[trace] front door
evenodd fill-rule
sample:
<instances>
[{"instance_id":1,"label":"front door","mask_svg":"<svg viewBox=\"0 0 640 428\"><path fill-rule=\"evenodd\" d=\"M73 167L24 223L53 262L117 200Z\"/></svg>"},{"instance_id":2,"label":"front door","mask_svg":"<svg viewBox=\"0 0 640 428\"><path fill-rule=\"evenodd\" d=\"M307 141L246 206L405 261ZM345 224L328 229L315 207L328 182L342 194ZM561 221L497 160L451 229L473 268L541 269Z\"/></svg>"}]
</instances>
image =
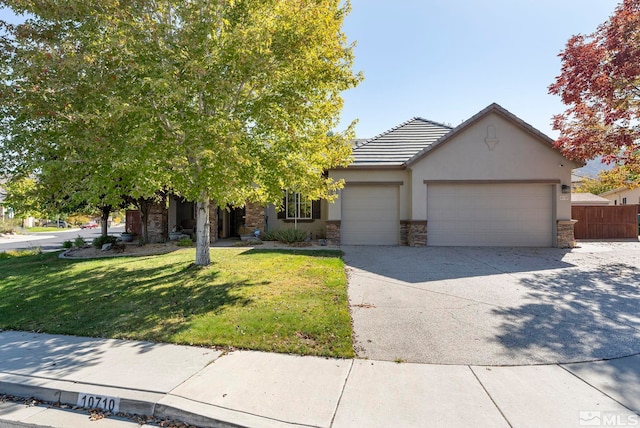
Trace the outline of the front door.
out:
<instances>
[{"instance_id":1,"label":"front door","mask_svg":"<svg viewBox=\"0 0 640 428\"><path fill-rule=\"evenodd\" d=\"M219 236L222 238L231 238L240 236L240 228L244 225L245 217L245 208L234 208L227 205L226 209L219 209L218 213L219 225Z\"/></svg>"}]
</instances>

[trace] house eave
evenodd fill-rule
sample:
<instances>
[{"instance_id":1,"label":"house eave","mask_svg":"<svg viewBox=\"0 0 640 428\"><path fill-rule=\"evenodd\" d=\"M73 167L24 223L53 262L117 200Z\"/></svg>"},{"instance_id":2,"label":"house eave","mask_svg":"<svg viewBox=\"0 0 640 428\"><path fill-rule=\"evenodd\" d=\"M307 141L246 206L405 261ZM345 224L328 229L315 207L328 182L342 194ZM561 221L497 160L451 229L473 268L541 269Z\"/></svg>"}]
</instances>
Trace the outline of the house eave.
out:
<instances>
[{"instance_id":1,"label":"house eave","mask_svg":"<svg viewBox=\"0 0 640 428\"><path fill-rule=\"evenodd\" d=\"M366 164L362 165L352 164L346 167L330 169L329 171L333 171L356 170L373 170L377 169L384 170L402 170L406 169L405 165L400 164L398 165L394 165L382 164L378 165L374 164Z\"/></svg>"}]
</instances>

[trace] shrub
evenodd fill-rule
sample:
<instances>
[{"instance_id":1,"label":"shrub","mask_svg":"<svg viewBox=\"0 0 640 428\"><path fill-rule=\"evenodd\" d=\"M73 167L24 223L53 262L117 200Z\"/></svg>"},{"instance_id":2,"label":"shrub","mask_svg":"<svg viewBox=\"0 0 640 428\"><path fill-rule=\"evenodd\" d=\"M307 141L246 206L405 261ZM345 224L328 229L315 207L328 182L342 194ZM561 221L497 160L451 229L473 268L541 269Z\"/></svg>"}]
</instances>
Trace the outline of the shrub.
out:
<instances>
[{"instance_id":1,"label":"shrub","mask_svg":"<svg viewBox=\"0 0 640 428\"><path fill-rule=\"evenodd\" d=\"M176 245L182 247L189 247L193 245L193 241L188 237L184 237L182 238L176 242Z\"/></svg>"},{"instance_id":2,"label":"shrub","mask_svg":"<svg viewBox=\"0 0 640 428\"><path fill-rule=\"evenodd\" d=\"M113 244L117 243L118 239L117 237L111 235L107 235L105 236L101 236L97 238L96 238L92 241L92 245L96 248L102 248L103 245L109 243Z\"/></svg>"},{"instance_id":3,"label":"shrub","mask_svg":"<svg viewBox=\"0 0 640 428\"><path fill-rule=\"evenodd\" d=\"M263 241L277 241L275 230L274 231L270 231L262 234L259 238Z\"/></svg>"},{"instance_id":4,"label":"shrub","mask_svg":"<svg viewBox=\"0 0 640 428\"><path fill-rule=\"evenodd\" d=\"M73 244L73 242L69 240L62 242L62 247L66 249L68 249L72 248Z\"/></svg>"},{"instance_id":5,"label":"shrub","mask_svg":"<svg viewBox=\"0 0 640 428\"><path fill-rule=\"evenodd\" d=\"M6 218L1 222L0 223L0 233L6 234L10 234L18 232L21 226L21 220L16 218L10 219L6 219Z\"/></svg>"},{"instance_id":6,"label":"shrub","mask_svg":"<svg viewBox=\"0 0 640 428\"><path fill-rule=\"evenodd\" d=\"M263 241L271 241L276 240L285 243L289 244L301 242L305 241L309 235L306 231L295 229L276 229L265 234L262 238Z\"/></svg>"},{"instance_id":7,"label":"shrub","mask_svg":"<svg viewBox=\"0 0 640 428\"><path fill-rule=\"evenodd\" d=\"M85 239L79 235L75 238L74 243L75 247L79 248L83 248L87 246L87 243Z\"/></svg>"}]
</instances>

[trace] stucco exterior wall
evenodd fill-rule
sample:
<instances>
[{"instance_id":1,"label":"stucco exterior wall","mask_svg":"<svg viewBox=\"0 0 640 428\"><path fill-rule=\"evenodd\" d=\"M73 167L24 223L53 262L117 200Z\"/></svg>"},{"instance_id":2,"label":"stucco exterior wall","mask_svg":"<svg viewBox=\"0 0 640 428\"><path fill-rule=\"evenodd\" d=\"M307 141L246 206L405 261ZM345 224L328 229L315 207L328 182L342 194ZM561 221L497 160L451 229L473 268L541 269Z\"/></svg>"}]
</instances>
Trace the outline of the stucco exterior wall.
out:
<instances>
[{"instance_id":1,"label":"stucco exterior wall","mask_svg":"<svg viewBox=\"0 0 640 428\"><path fill-rule=\"evenodd\" d=\"M277 219L278 215L275 205L268 205L266 209L266 231L272 231L278 229L292 229L295 227L300 230L306 231L310 233L312 239L322 239L326 237L326 223L328 208L328 202L324 200L320 201L321 207L321 219L305 220L299 220L295 222L292 220Z\"/></svg>"},{"instance_id":2,"label":"stucco exterior wall","mask_svg":"<svg viewBox=\"0 0 640 428\"><path fill-rule=\"evenodd\" d=\"M481 119L446 142L410 166L412 170L412 194L413 204L411 216L413 220L427 220L427 209L426 202L428 187L424 180L487 180L513 181L518 180L556 180L560 182L555 187L556 219L571 219L571 195L561 191L561 184L571 186L571 170L578 166L564 157L545 143L497 114L493 113Z\"/></svg>"},{"instance_id":3,"label":"stucco exterior wall","mask_svg":"<svg viewBox=\"0 0 640 428\"><path fill-rule=\"evenodd\" d=\"M329 171L329 177L336 179L344 179L346 187L351 183L403 183L399 186L400 210L400 220L406 220L411 219L412 202L411 199L411 184L410 171L402 169L342 169ZM341 212L341 202L342 190L339 190L339 196L334 203L327 203L327 220L333 221L342 219Z\"/></svg>"}]
</instances>

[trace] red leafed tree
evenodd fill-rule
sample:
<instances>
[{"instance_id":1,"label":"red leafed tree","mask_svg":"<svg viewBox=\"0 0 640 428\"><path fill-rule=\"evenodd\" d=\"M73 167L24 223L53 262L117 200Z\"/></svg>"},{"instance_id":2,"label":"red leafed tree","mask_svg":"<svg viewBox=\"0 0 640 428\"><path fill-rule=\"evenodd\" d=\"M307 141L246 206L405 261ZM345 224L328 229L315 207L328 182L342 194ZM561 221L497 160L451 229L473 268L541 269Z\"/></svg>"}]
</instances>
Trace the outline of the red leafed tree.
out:
<instances>
[{"instance_id":1,"label":"red leafed tree","mask_svg":"<svg viewBox=\"0 0 640 428\"><path fill-rule=\"evenodd\" d=\"M607 163L624 164L630 171L640 171L640 0L624 0L615 10L612 16L591 35L574 35L568 42L564 51L559 55L562 60L562 72L549 88L550 93L561 96L563 103L568 106L564 113L554 116L554 129L561 131L556 144L569 157L576 160L587 160L601 155Z\"/></svg>"}]
</instances>

